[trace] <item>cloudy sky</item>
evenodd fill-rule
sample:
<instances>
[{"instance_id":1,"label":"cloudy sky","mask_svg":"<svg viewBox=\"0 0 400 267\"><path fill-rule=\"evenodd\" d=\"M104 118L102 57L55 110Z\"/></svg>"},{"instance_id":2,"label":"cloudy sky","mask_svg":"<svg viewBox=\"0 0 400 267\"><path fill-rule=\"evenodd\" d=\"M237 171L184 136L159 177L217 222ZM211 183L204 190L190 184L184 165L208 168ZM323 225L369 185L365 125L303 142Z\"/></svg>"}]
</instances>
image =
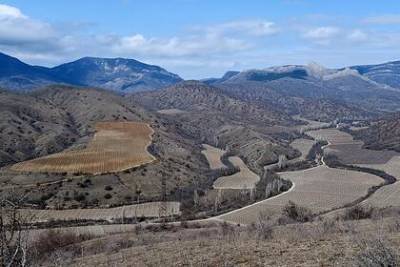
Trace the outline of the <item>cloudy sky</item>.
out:
<instances>
[{"instance_id":1,"label":"cloudy sky","mask_svg":"<svg viewBox=\"0 0 400 267\"><path fill-rule=\"evenodd\" d=\"M340 67L350 65L376 63L400 59L400 0L330 0L254 0L250 1L228 0L215 1L209 0L112 0L88 0L84 1L72 0L11 0L0 2L0 51L17 57L28 63L48 66L52 66L86 56L134 58L144 62L159 65L186 78L218 77L228 70L239 70L287 64L306 64L310 62L317 62L328 67Z\"/></svg>"}]
</instances>

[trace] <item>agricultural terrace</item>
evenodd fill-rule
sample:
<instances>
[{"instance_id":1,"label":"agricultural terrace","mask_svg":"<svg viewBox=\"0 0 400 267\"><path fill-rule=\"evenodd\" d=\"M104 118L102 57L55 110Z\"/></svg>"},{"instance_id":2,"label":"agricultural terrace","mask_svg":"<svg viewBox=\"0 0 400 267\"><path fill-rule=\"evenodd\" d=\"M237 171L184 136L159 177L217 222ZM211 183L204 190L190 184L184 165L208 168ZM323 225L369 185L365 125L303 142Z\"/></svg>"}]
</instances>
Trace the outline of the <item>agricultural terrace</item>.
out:
<instances>
[{"instance_id":1,"label":"agricultural terrace","mask_svg":"<svg viewBox=\"0 0 400 267\"><path fill-rule=\"evenodd\" d=\"M393 151L377 151L362 148L363 142L361 141L353 140L353 137L349 134L336 129L322 129L324 130L312 131L306 133L316 139L328 141L329 145L325 149L325 155L331 154L336 156L345 164L353 165L368 164L364 166L367 167L384 170L384 167L387 163L389 167L385 167L389 170L391 168L395 168L398 161L398 159L393 158L400 155Z\"/></svg>"},{"instance_id":2,"label":"agricultural terrace","mask_svg":"<svg viewBox=\"0 0 400 267\"><path fill-rule=\"evenodd\" d=\"M117 172L151 162L156 159L147 151L147 147L151 144L153 131L148 124L136 122L101 122L96 124L96 132L93 138L85 149L81 150L62 152L39 158L15 164L10 168L15 171L32 172L77 173L83 173L98 174L112 172Z\"/></svg>"},{"instance_id":3,"label":"agricultural terrace","mask_svg":"<svg viewBox=\"0 0 400 267\"><path fill-rule=\"evenodd\" d=\"M400 178L400 156L397 152L397 155L392 157L391 159L384 163L368 164L354 164L357 166L370 168L384 171L388 174L394 176L398 181ZM389 151L385 151L383 152L389 153Z\"/></svg>"},{"instance_id":4,"label":"agricultural terrace","mask_svg":"<svg viewBox=\"0 0 400 267\"><path fill-rule=\"evenodd\" d=\"M222 163L221 158L225 151L215 147L205 144L202 145L204 149L201 152L206 158L209 164L210 168L214 170L217 169L225 168L226 166Z\"/></svg>"},{"instance_id":5,"label":"agricultural terrace","mask_svg":"<svg viewBox=\"0 0 400 267\"><path fill-rule=\"evenodd\" d=\"M301 132L303 133L307 131L320 129L327 128L331 126L331 123L322 122L310 120L303 118L298 115L294 116L293 115L293 119L300 120L307 123L307 125L303 125L297 126L297 129Z\"/></svg>"},{"instance_id":6,"label":"agricultural terrace","mask_svg":"<svg viewBox=\"0 0 400 267\"><path fill-rule=\"evenodd\" d=\"M366 149L362 149L363 143L359 141L354 141L350 135L335 129L327 129L306 133L317 138L321 138L328 141L330 144L325 150L325 154L334 154L342 163L361 167L379 170L386 172L388 174L393 176L398 179L400 178L400 154L396 152L384 150L380 151ZM392 206L396 207L400 207L400 183L396 181L396 183L384 186L380 188L367 199L362 202L364 204L379 208Z\"/></svg>"},{"instance_id":7,"label":"agricultural terrace","mask_svg":"<svg viewBox=\"0 0 400 267\"><path fill-rule=\"evenodd\" d=\"M297 150L301 152L300 160L305 160L307 156L310 152L313 147L316 143L316 141L307 139L299 138L301 139L296 139L289 145L292 147Z\"/></svg>"},{"instance_id":8,"label":"agricultural terrace","mask_svg":"<svg viewBox=\"0 0 400 267\"><path fill-rule=\"evenodd\" d=\"M300 151L301 155L302 156L287 161L286 164L289 165L297 163L306 160L306 158L315 144L316 144L316 141L307 139L299 138L300 139L296 139L289 145L293 148ZM274 170L278 168L278 163L275 163L264 166L265 171L266 170Z\"/></svg>"},{"instance_id":9,"label":"agricultural terrace","mask_svg":"<svg viewBox=\"0 0 400 267\"><path fill-rule=\"evenodd\" d=\"M318 213L336 208L340 208L346 204L350 203L367 194L368 189L373 186L380 185L383 181L380 177L365 173L340 169L335 169L324 166L320 166L310 169L291 172L283 172L278 174L284 179L291 180L293 184L292 188L288 191L276 196L237 210L219 216L220 219L236 223L249 224L256 222L261 213L274 218L279 216L284 206L290 201L292 201L299 205L307 207L314 213Z\"/></svg>"},{"instance_id":10,"label":"agricultural terrace","mask_svg":"<svg viewBox=\"0 0 400 267\"><path fill-rule=\"evenodd\" d=\"M227 158L232 164L240 169L239 172L232 175L219 177L213 184L214 189L250 189L255 188L256 183L260 180L260 177L249 169L240 157L235 156Z\"/></svg>"},{"instance_id":11,"label":"agricultural terrace","mask_svg":"<svg viewBox=\"0 0 400 267\"><path fill-rule=\"evenodd\" d=\"M318 141L326 141L333 145L338 144L345 144L352 143L350 144L357 143L355 142L362 143L359 141L354 141L352 136L349 134L341 131L337 129L330 128L328 129L323 129L310 131L306 132L306 134Z\"/></svg>"},{"instance_id":12,"label":"agricultural terrace","mask_svg":"<svg viewBox=\"0 0 400 267\"><path fill-rule=\"evenodd\" d=\"M57 210L47 210L25 209L19 210L22 216L29 218L32 217L31 223L38 222L61 221L75 221L79 220L102 221L107 221L112 222L116 220L120 220L134 218L156 218L162 216L160 215L167 216L180 215L180 202L165 202L166 211L165 214L160 214L160 207L163 202L148 202L146 203L123 206L114 208L100 209L79 209Z\"/></svg>"},{"instance_id":13,"label":"agricultural terrace","mask_svg":"<svg viewBox=\"0 0 400 267\"><path fill-rule=\"evenodd\" d=\"M387 185L380 188L366 200L361 203L366 205L379 208L390 207L400 207L400 182L395 182L397 183Z\"/></svg>"}]
</instances>

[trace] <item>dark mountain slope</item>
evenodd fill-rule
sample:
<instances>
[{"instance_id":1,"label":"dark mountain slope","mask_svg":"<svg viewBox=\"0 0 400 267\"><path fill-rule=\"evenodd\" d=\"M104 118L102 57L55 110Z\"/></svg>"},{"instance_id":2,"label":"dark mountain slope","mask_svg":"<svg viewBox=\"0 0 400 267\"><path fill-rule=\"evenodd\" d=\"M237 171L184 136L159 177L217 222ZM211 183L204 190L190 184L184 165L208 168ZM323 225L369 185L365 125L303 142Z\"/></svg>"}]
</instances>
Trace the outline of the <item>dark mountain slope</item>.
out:
<instances>
[{"instance_id":1,"label":"dark mountain slope","mask_svg":"<svg viewBox=\"0 0 400 267\"><path fill-rule=\"evenodd\" d=\"M0 87L20 91L28 91L52 84L59 83L81 86L97 87L127 93L135 91L159 89L176 83L182 80L180 77L157 66L149 65L132 59L114 58L95 58L87 57L52 68L48 68L28 65L15 58L0 53Z\"/></svg>"},{"instance_id":2,"label":"dark mountain slope","mask_svg":"<svg viewBox=\"0 0 400 267\"><path fill-rule=\"evenodd\" d=\"M376 82L400 89L400 61L395 61L386 63L374 65L363 65L350 67L356 70L361 74Z\"/></svg>"},{"instance_id":3,"label":"dark mountain slope","mask_svg":"<svg viewBox=\"0 0 400 267\"><path fill-rule=\"evenodd\" d=\"M36 88L53 83L60 83L60 80L52 76L49 69L41 67L33 66L26 64L22 62L16 58L0 53L0 87L12 89L25 90L29 90L33 88Z\"/></svg>"},{"instance_id":4,"label":"dark mountain slope","mask_svg":"<svg viewBox=\"0 0 400 267\"><path fill-rule=\"evenodd\" d=\"M173 84L182 80L180 77L165 70L160 67L143 63L132 59L116 58L98 58L86 57L76 61L64 64L50 70L53 75L71 84L86 86L91 86L125 92L139 91L153 89L158 89Z\"/></svg>"}]
</instances>

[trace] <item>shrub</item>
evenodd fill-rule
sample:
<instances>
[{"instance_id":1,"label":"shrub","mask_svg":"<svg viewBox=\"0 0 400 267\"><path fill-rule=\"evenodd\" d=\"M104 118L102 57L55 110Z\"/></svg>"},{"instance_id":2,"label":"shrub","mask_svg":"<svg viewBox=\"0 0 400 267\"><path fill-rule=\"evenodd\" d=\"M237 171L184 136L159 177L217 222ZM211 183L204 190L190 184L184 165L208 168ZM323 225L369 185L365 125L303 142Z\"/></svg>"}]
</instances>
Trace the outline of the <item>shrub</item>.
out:
<instances>
[{"instance_id":1,"label":"shrub","mask_svg":"<svg viewBox=\"0 0 400 267\"><path fill-rule=\"evenodd\" d=\"M399 266L399 258L395 251L382 241L382 239L376 239L378 240L373 240L365 242L364 247L359 254L355 257L354 262L354 266L371 267L379 266L386 267L394 267Z\"/></svg>"},{"instance_id":2,"label":"shrub","mask_svg":"<svg viewBox=\"0 0 400 267\"><path fill-rule=\"evenodd\" d=\"M108 185L106 186L105 186L104 190L109 191L113 190L112 186Z\"/></svg>"},{"instance_id":3,"label":"shrub","mask_svg":"<svg viewBox=\"0 0 400 267\"><path fill-rule=\"evenodd\" d=\"M312 220L312 213L308 208L300 206L291 201L289 201L287 205L283 208L283 215L290 219L295 221L298 222L307 222Z\"/></svg>"},{"instance_id":4,"label":"shrub","mask_svg":"<svg viewBox=\"0 0 400 267\"><path fill-rule=\"evenodd\" d=\"M86 197L84 193L80 193L74 196L74 200L78 201L79 202L83 201L87 198Z\"/></svg>"},{"instance_id":5,"label":"shrub","mask_svg":"<svg viewBox=\"0 0 400 267\"><path fill-rule=\"evenodd\" d=\"M355 220L368 219L372 217L374 209L371 207L367 207L359 205L356 205L346 210L345 214L343 215L343 219L346 220Z\"/></svg>"},{"instance_id":6,"label":"shrub","mask_svg":"<svg viewBox=\"0 0 400 267\"><path fill-rule=\"evenodd\" d=\"M74 233L70 232L62 232L53 230L49 230L40 234L33 243L31 247L35 248L33 254L34 258L39 260L46 255L48 255L57 250L90 239L90 235L78 235ZM70 249L74 249L71 246Z\"/></svg>"},{"instance_id":7,"label":"shrub","mask_svg":"<svg viewBox=\"0 0 400 267\"><path fill-rule=\"evenodd\" d=\"M104 195L104 198L107 199L111 199L112 197L112 195L108 193Z\"/></svg>"}]
</instances>

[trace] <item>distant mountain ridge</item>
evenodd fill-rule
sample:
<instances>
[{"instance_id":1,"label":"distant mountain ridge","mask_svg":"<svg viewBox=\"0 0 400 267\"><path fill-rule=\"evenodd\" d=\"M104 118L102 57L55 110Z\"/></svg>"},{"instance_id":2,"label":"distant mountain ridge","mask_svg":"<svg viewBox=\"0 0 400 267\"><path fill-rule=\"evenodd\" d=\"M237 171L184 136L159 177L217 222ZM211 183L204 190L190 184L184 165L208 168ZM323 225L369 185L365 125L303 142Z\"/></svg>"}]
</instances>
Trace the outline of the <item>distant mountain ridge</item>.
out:
<instances>
[{"instance_id":1,"label":"distant mountain ridge","mask_svg":"<svg viewBox=\"0 0 400 267\"><path fill-rule=\"evenodd\" d=\"M248 101L255 101L267 104L267 103L278 102L288 108L295 107L299 99L312 100L327 100L331 102L340 103L357 107L368 112L390 112L400 110L400 82L398 87L395 80L400 79L400 61L377 66L357 66L338 69L329 69L315 63L307 65L290 65L258 69L248 70L227 75L219 79L213 79L205 80L206 83L223 89L232 93L239 97ZM390 67L390 71L382 71L386 68ZM385 79L381 78L385 75Z\"/></svg>"},{"instance_id":2,"label":"distant mountain ridge","mask_svg":"<svg viewBox=\"0 0 400 267\"><path fill-rule=\"evenodd\" d=\"M129 92L151 90L160 88L172 85L182 80L178 75L171 73L160 67L143 63L133 59L117 58L103 58L85 57L72 62L63 64L52 68L33 66L24 63L16 58L0 53L0 86L8 89L28 91L54 83L68 84L82 86L99 87L120 92Z\"/></svg>"}]
</instances>

